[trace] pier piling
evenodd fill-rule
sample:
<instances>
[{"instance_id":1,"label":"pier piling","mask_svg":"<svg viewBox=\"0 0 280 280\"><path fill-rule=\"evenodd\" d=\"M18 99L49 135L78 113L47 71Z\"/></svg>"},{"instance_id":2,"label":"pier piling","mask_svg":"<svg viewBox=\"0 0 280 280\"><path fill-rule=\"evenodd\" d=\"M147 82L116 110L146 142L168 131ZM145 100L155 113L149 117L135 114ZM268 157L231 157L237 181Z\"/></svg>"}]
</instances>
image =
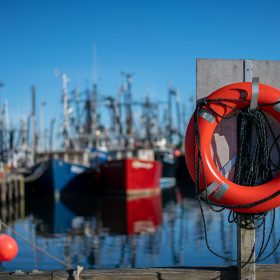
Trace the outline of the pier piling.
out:
<instances>
[{"instance_id":1,"label":"pier piling","mask_svg":"<svg viewBox=\"0 0 280 280\"><path fill-rule=\"evenodd\" d=\"M23 176L19 175L12 174L8 174L0 178L0 183L1 203L2 205L10 202L19 200L24 198L24 180Z\"/></svg>"}]
</instances>

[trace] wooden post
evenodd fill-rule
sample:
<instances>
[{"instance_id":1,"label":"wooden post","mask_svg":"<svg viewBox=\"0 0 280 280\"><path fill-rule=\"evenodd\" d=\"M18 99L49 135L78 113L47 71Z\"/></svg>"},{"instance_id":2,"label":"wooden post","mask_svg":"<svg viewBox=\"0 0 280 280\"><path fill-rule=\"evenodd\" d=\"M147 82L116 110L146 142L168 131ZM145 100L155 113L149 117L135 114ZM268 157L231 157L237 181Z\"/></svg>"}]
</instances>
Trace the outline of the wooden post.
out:
<instances>
[{"instance_id":1,"label":"wooden post","mask_svg":"<svg viewBox=\"0 0 280 280\"><path fill-rule=\"evenodd\" d=\"M4 178L1 178L1 201L2 205L6 203L7 193L6 194L7 188L6 183Z\"/></svg>"},{"instance_id":2,"label":"wooden post","mask_svg":"<svg viewBox=\"0 0 280 280\"><path fill-rule=\"evenodd\" d=\"M13 190L12 185L12 181L10 175L8 174L9 175L5 175L5 183L7 188L8 198L8 202L11 202L12 201L12 197L13 193L12 195Z\"/></svg>"},{"instance_id":3,"label":"wooden post","mask_svg":"<svg viewBox=\"0 0 280 280\"><path fill-rule=\"evenodd\" d=\"M255 270L256 272L255 257L255 230L243 229L242 227L238 226L237 235L237 254L239 263L238 264L238 279L243 280L254 280L256 279L256 275ZM248 222L249 217L247 217L243 215L239 215L238 219L241 223L244 222Z\"/></svg>"},{"instance_id":4,"label":"wooden post","mask_svg":"<svg viewBox=\"0 0 280 280\"><path fill-rule=\"evenodd\" d=\"M255 256L255 229L250 230L242 228L243 227L238 226L237 233L237 254L239 263L238 264L238 276L239 280L255 280L256 278ZM252 69L252 60L244 60L244 82L252 82L252 76L253 78ZM240 224L244 223L248 224L250 221L250 216L239 215L238 219ZM254 228L253 224L249 226L253 226L251 227Z\"/></svg>"},{"instance_id":5,"label":"wooden post","mask_svg":"<svg viewBox=\"0 0 280 280\"><path fill-rule=\"evenodd\" d=\"M25 195L24 182L24 178L21 174L19 177L18 175L19 185L19 194L21 199L23 199Z\"/></svg>"},{"instance_id":6,"label":"wooden post","mask_svg":"<svg viewBox=\"0 0 280 280\"><path fill-rule=\"evenodd\" d=\"M26 217L25 216L25 194L24 177L22 175L18 175L17 177L19 188L19 212L20 210L19 216L22 218Z\"/></svg>"},{"instance_id":7,"label":"wooden post","mask_svg":"<svg viewBox=\"0 0 280 280\"><path fill-rule=\"evenodd\" d=\"M18 202L19 196L19 181L17 176L13 176L14 188L14 195L16 202Z\"/></svg>"}]
</instances>

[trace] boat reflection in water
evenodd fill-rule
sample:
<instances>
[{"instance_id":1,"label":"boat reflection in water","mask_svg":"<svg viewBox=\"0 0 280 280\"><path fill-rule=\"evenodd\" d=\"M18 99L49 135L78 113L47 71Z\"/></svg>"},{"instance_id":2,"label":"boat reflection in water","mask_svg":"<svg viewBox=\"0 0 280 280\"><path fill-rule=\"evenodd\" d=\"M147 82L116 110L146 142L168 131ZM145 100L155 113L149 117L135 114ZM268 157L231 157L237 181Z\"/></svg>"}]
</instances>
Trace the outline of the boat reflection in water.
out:
<instances>
[{"instance_id":1,"label":"boat reflection in water","mask_svg":"<svg viewBox=\"0 0 280 280\"><path fill-rule=\"evenodd\" d=\"M51 241L57 238L61 240L63 244L63 251L60 258L68 263L69 267L81 262L86 258L87 266L92 267L103 267L101 259L107 253L112 255L120 261L115 260L114 267L132 266L135 267L135 262L137 249L134 237L140 235L155 235L159 228L162 222L162 199L161 194L155 194L151 196L131 197L116 196L106 197L102 197L94 199L80 198L75 199L67 197L62 201L57 201L51 198L47 200L38 200L28 203L26 209L27 215L32 216L37 239L47 239L51 251ZM130 261L126 260L126 251L131 252ZM146 245L146 249L154 242L150 240ZM113 264L107 264L109 268Z\"/></svg>"},{"instance_id":2,"label":"boat reflection in water","mask_svg":"<svg viewBox=\"0 0 280 280\"><path fill-rule=\"evenodd\" d=\"M26 204L26 215L33 217L34 222L37 235L41 236L50 237L55 237L66 233L71 227L72 221L76 215L60 201L56 201L54 197L48 197L45 199L40 199L28 200Z\"/></svg>"},{"instance_id":3,"label":"boat reflection in water","mask_svg":"<svg viewBox=\"0 0 280 280\"><path fill-rule=\"evenodd\" d=\"M135 234L150 233L154 233L162 221L162 213L161 194L151 195L153 196L135 197L120 198L114 197L108 198L103 201L101 211L101 218L103 222L103 227L109 230L110 233L119 234L131 235Z\"/></svg>"},{"instance_id":4,"label":"boat reflection in water","mask_svg":"<svg viewBox=\"0 0 280 280\"><path fill-rule=\"evenodd\" d=\"M182 196L178 188L169 188L156 195L140 197L127 197L71 198L63 197L61 201L53 200L38 200L26 203L26 218L22 217L12 224L14 229L42 249L52 254L65 263L70 267L81 265L85 268L111 268L152 267L233 265L234 263L214 257L207 248L204 237L204 230L200 210L196 199ZM232 259L236 258L236 226L227 222L228 211L217 213L205 209L205 215L209 245L218 253ZM10 271L20 269L29 271L35 268L42 270L65 269L64 265L41 253L16 236L19 246L19 254L13 261L2 264L3 269ZM279 234L279 220L276 215L275 230L267 249L268 253L277 242ZM279 260L279 249L265 262L274 263ZM257 231L257 251L260 246L262 233ZM271 214L267 215L267 225L271 223Z\"/></svg>"}]
</instances>

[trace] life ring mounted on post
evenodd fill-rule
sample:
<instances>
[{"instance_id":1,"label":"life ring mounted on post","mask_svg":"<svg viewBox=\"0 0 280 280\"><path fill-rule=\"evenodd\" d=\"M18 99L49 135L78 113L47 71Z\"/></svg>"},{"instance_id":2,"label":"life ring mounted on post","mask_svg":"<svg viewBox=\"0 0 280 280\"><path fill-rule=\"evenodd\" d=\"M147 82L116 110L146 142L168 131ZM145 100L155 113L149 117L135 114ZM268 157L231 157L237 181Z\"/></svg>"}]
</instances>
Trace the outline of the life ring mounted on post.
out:
<instances>
[{"instance_id":1,"label":"life ring mounted on post","mask_svg":"<svg viewBox=\"0 0 280 280\"><path fill-rule=\"evenodd\" d=\"M237 212L246 214L261 213L280 206L280 174L270 181L264 184L252 187L239 185L224 177L220 172L212 159L211 150L211 142L215 129L222 119L226 118L236 111L241 110L248 106L252 98L252 82L242 82L225 86L217 90L208 96L198 110L193 114L187 129L185 141L185 150L187 167L193 180L197 182L201 197L207 197L214 204L228 207ZM259 84L259 88L258 103L262 111L269 114L280 124L280 90L264 84ZM198 151L201 164L199 168L199 178L196 178L198 169L197 163ZM195 133L196 128L199 132L199 144L197 140ZM203 166L204 175L202 173L201 166ZM217 100L213 103L211 100ZM197 122L194 121L197 117Z\"/></svg>"}]
</instances>

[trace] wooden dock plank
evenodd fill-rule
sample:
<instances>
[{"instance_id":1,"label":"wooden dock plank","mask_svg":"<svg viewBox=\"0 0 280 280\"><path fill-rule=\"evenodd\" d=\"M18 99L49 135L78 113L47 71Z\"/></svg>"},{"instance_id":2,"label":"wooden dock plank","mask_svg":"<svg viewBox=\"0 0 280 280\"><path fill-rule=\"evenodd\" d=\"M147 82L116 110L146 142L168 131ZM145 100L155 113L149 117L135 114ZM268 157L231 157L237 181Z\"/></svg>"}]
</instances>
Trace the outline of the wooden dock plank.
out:
<instances>
[{"instance_id":1,"label":"wooden dock plank","mask_svg":"<svg viewBox=\"0 0 280 280\"><path fill-rule=\"evenodd\" d=\"M225 280L233 280L238 279L237 267L197 267L195 268L163 268L133 269L125 269L83 270L78 280L121 280L125 279L132 280L212 280L216 279ZM19 280L23 279L42 280L75 280L75 278L71 276L71 271L47 271L31 273L14 273L0 272L0 280L18 279ZM257 280L266 280L268 279L273 280L280 279L280 265L257 265Z\"/></svg>"},{"instance_id":2,"label":"wooden dock plank","mask_svg":"<svg viewBox=\"0 0 280 280\"><path fill-rule=\"evenodd\" d=\"M257 265L257 269L256 280L260 280L264 279L275 280L277 279L278 280L280 279L280 265L276 265L270 264L272 265Z\"/></svg>"}]
</instances>

